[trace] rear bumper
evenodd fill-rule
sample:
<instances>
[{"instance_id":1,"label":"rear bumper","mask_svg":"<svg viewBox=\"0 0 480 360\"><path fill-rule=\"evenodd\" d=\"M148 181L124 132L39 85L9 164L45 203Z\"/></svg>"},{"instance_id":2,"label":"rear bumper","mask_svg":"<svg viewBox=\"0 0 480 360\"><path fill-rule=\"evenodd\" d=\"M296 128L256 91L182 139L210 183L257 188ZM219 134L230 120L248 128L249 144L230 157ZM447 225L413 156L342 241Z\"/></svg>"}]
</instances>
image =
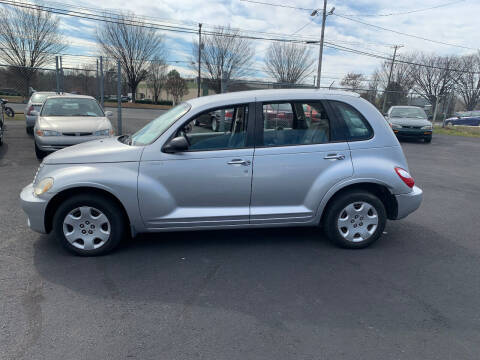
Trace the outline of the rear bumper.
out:
<instances>
[{"instance_id":1,"label":"rear bumper","mask_svg":"<svg viewBox=\"0 0 480 360\"><path fill-rule=\"evenodd\" d=\"M35 116L25 115L26 119L26 127L29 128L33 128L35 124L37 117L38 116Z\"/></svg>"},{"instance_id":2,"label":"rear bumper","mask_svg":"<svg viewBox=\"0 0 480 360\"><path fill-rule=\"evenodd\" d=\"M47 204L47 200L37 197L33 195L33 182L25 187L23 189L20 195L21 205L23 209L27 216L27 223L30 228L35 231L41 233L46 233L44 218L45 218L45 212Z\"/></svg>"},{"instance_id":3,"label":"rear bumper","mask_svg":"<svg viewBox=\"0 0 480 360\"><path fill-rule=\"evenodd\" d=\"M419 208L421 204L423 197L423 191L418 187L414 185L412 192L405 194L395 195L397 202L397 213L396 220L404 218Z\"/></svg>"}]
</instances>

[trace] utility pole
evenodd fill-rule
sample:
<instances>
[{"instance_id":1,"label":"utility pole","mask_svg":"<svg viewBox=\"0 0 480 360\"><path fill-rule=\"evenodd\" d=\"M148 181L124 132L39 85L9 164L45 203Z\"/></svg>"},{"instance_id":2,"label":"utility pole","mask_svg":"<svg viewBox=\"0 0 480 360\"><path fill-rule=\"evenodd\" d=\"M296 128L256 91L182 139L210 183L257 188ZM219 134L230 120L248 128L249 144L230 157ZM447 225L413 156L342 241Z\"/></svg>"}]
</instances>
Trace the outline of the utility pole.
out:
<instances>
[{"instance_id":1,"label":"utility pole","mask_svg":"<svg viewBox=\"0 0 480 360\"><path fill-rule=\"evenodd\" d=\"M201 87L201 51L202 47L201 38L201 31L202 25L203 24L199 23L199 28L198 32L199 36L198 45L198 78L197 85L198 89L197 93L197 97L200 97Z\"/></svg>"},{"instance_id":2,"label":"utility pole","mask_svg":"<svg viewBox=\"0 0 480 360\"><path fill-rule=\"evenodd\" d=\"M384 99L382 107L382 114L386 113L385 112L385 108L387 103L388 91L390 83L394 65L395 60L396 56L396 51L397 53L398 48L402 47L402 45L395 45L394 48L394 52L390 68L387 84L387 86L385 90Z\"/></svg>"},{"instance_id":3,"label":"utility pole","mask_svg":"<svg viewBox=\"0 0 480 360\"><path fill-rule=\"evenodd\" d=\"M98 59L96 59L96 86L97 102L100 98L100 92L99 75L99 66Z\"/></svg>"},{"instance_id":4,"label":"utility pole","mask_svg":"<svg viewBox=\"0 0 480 360\"><path fill-rule=\"evenodd\" d=\"M64 76L63 67L62 56L59 56L60 62L60 90L63 94L64 92Z\"/></svg>"},{"instance_id":5,"label":"utility pole","mask_svg":"<svg viewBox=\"0 0 480 360\"><path fill-rule=\"evenodd\" d=\"M58 95L60 92L60 87L59 70L59 61L58 56L55 57L56 65L56 91Z\"/></svg>"},{"instance_id":6,"label":"utility pole","mask_svg":"<svg viewBox=\"0 0 480 360\"><path fill-rule=\"evenodd\" d=\"M332 15L336 7L332 7L332 8L327 14L326 10L327 6L327 0L324 0L324 3L322 11L322 22L321 35L319 49L319 56L317 73L316 86L318 88L320 88L321 75L322 63L323 54L324 36L326 19L328 15ZM315 9L311 14L311 16L317 16L319 12L319 9Z\"/></svg>"},{"instance_id":7,"label":"utility pole","mask_svg":"<svg viewBox=\"0 0 480 360\"><path fill-rule=\"evenodd\" d=\"M103 64L103 58L104 57L100 56L100 103L103 109L104 105L104 83Z\"/></svg>"},{"instance_id":8,"label":"utility pole","mask_svg":"<svg viewBox=\"0 0 480 360\"><path fill-rule=\"evenodd\" d=\"M117 114L117 131L118 131L117 135L121 135L122 133L122 101L121 96L122 98L121 79L121 64L119 60L117 62L117 107L118 105Z\"/></svg>"}]
</instances>

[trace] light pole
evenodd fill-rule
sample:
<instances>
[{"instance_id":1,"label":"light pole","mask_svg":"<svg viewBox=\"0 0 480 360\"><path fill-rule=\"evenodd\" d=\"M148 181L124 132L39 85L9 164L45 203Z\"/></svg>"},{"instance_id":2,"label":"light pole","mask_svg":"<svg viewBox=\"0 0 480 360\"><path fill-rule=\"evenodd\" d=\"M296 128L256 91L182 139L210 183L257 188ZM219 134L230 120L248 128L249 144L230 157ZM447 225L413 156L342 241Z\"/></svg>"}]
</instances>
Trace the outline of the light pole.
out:
<instances>
[{"instance_id":1,"label":"light pole","mask_svg":"<svg viewBox=\"0 0 480 360\"><path fill-rule=\"evenodd\" d=\"M332 7L332 8L327 14L326 10L327 6L327 0L324 0L324 5L322 11L322 25L320 42L319 51L319 56L317 74L317 83L315 87L320 88L321 73L322 63L323 52L324 36L326 19L328 15L332 15L336 7ZM316 9L309 15L313 17L318 15L320 9Z\"/></svg>"},{"instance_id":2,"label":"light pole","mask_svg":"<svg viewBox=\"0 0 480 360\"><path fill-rule=\"evenodd\" d=\"M199 38L198 43L198 72L197 91L197 97L200 97L201 89L201 51L202 47L201 38L201 32L202 24L200 23L197 25L199 26L198 33Z\"/></svg>"}]
</instances>

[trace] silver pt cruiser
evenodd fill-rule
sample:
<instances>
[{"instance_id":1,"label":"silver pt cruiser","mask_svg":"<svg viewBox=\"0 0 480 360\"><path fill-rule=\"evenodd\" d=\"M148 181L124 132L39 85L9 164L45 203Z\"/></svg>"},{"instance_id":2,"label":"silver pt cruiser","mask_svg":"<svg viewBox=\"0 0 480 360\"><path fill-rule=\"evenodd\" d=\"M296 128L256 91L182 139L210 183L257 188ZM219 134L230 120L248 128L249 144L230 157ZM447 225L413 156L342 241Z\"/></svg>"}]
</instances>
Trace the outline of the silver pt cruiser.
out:
<instances>
[{"instance_id":1,"label":"silver pt cruiser","mask_svg":"<svg viewBox=\"0 0 480 360\"><path fill-rule=\"evenodd\" d=\"M291 226L321 226L329 239L340 246L350 248L364 248L381 237L387 219L401 219L417 209L422 201L422 190L415 185L402 150L391 128L374 106L353 93L302 89L298 90L271 90L240 92L196 98L180 104L149 123L135 134L97 140L60 150L46 157L39 168L33 182L21 191L21 200L30 228L41 233L54 232L56 238L68 249L80 255L101 255L114 249L127 234L166 231ZM221 132L199 126L198 117L220 112Z\"/></svg>"}]
</instances>

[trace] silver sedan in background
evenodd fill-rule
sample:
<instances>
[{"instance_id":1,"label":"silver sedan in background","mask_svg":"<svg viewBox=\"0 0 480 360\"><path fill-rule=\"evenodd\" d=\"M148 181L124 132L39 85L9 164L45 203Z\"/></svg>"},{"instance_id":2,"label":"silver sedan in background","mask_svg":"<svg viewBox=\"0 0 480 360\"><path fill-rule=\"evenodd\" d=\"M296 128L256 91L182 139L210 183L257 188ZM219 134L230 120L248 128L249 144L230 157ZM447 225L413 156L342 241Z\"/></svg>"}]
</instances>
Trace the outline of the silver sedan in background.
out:
<instances>
[{"instance_id":1,"label":"silver sedan in background","mask_svg":"<svg viewBox=\"0 0 480 360\"><path fill-rule=\"evenodd\" d=\"M113 135L113 129L110 120L107 118L112 115L110 111L104 112L98 103L93 97L88 96L70 95L68 96L62 95L51 96L46 99L39 113L33 111L34 115L38 115L35 125L34 133L35 141L35 150L37 158L41 159L51 152L69 146L96 139L108 137Z\"/></svg>"},{"instance_id":2,"label":"silver sedan in background","mask_svg":"<svg viewBox=\"0 0 480 360\"><path fill-rule=\"evenodd\" d=\"M35 123L37 118L37 114L40 110L44 101L50 96L59 95L55 92L34 92L31 96L26 106L24 111L26 120L26 131L28 134L32 134Z\"/></svg>"}]
</instances>

